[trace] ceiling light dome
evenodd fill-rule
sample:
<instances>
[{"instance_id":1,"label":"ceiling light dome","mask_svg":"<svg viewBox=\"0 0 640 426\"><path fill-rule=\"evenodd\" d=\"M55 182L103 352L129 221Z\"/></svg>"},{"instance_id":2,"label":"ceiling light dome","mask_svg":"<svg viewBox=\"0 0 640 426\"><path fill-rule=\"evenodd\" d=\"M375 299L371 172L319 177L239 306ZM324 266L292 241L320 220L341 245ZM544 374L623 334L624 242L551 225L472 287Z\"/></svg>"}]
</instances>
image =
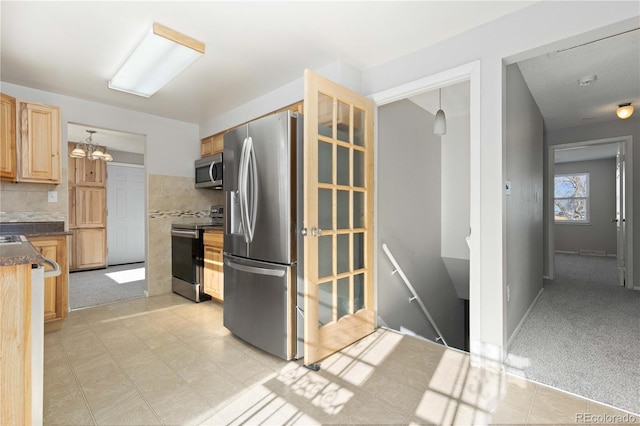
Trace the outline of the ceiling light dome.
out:
<instances>
[{"instance_id":1,"label":"ceiling light dome","mask_svg":"<svg viewBox=\"0 0 640 426\"><path fill-rule=\"evenodd\" d=\"M620 104L617 109L616 112L617 117L621 119L626 119L630 117L633 113L634 111L634 107L630 104L632 103L623 103L625 104Z\"/></svg>"}]
</instances>

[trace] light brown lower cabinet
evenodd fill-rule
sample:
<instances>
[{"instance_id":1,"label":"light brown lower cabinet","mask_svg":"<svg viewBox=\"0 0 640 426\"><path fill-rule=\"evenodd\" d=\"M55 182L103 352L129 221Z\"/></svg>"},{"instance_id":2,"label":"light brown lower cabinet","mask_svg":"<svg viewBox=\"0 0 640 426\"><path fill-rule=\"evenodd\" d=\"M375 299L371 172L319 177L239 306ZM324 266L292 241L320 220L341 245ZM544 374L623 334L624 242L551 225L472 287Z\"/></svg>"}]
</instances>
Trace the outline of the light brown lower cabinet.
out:
<instances>
[{"instance_id":1,"label":"light brown lower cabinet","mask_svg":"<svg viewBox=\"0 0 640 426\"><path fill-rule=\"evenodd\" d=\"M223 233L220 231L207 231L204 235L204 292L219 301L223 301L224 297L223 264Z\"/></svg>"},{"instance_id":2,"label":"light brown lower cabinet","mask_svg":"<svg viewBox=\"0 0 640 426\"><path fill-rule=\"evenodd\" d=\"M31 406L32 393L31 387L31 272L31 264L0 266L0 425L23 425L32 423L31 415L32 411Z\"/></svg>"},{"instance_id":3,"label":"light brown lower cabinet","mask_svg":"<svg viewBox=\"0 0 640 426\"><path fill-rule=\"evenodd\" d=\"M46 258L53 260L59 264L61 269L61 274L55 277L45 278L44 310L45 332L61 329L63 326L63 322L68 312L68 276L67 249L66 236L47 236L29 237L29 241L33 246L37 250ZM49 265L45 265L45 271L52 269Z\"/></svg>"},{"instance_id":4,"label":"light brown lower cabinet","mask_svg":"<svg viewBox=\"0 0 640 426\"><path fill-rule=\"evenodd\" d=\"M106 267L106 228L83 228L72 230L73 234L72 239L72 261L70 262L73 266L73 270L92 269Z\"/></svg>"}]
</instances>

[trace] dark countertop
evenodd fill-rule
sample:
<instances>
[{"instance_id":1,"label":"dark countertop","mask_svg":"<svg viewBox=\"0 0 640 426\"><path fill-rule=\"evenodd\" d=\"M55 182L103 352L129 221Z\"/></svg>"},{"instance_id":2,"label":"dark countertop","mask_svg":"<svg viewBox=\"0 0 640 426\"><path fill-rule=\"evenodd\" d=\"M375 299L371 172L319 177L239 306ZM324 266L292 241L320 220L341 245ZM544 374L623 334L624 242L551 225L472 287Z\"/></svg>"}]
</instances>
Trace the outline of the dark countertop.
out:
<instances>
[{"instance_id":1,"label":"dark countertop","mask_svg":"<svg viewBox=\"0 0 640 426\"><path fill-rule=\"evenodd\" d=\"M22 235L26 237L45 236L72 235L72 233L64 230L64 221L53 221L51 222L0 222L0 235ZM42 255L26 240L19 244L0 244L0 266L7 266L23 264L37 264L42 265L45 263Z\"/></svg>"},{"instance_id":2,"label":"dark countertop","mask_svg":"<svg viewBox=\"0 0 640 426\"><path fill-rule=\"evenodd\" d=\"M8 266L26 264L35 264L42 265L45 263L42 255L27 241L24 241L18 244L0 244L0 266Z\"/></svg>"}]
</instances>

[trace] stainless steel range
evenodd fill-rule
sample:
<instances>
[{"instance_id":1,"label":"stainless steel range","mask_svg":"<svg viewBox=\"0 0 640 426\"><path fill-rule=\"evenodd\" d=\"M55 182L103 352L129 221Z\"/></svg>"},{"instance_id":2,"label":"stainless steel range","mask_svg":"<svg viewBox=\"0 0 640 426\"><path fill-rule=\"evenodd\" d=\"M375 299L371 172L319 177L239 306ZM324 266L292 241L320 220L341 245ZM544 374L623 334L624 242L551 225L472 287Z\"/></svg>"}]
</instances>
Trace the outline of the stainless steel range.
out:
<instances>
[{"instance_id":1,"label":"stainless steel range","mask_svg":"<svg viewBox=\"0 0 640 426\"><path fill-rule=\"evenodd\" d=\"M212 298L204 292L204 250L203 237L205 229L224 229L224 206L211 206L210 219L181 223L173 223L171 229L172 251L172 291L196 302L200 302Z\"/></svg>"}]
</instances>

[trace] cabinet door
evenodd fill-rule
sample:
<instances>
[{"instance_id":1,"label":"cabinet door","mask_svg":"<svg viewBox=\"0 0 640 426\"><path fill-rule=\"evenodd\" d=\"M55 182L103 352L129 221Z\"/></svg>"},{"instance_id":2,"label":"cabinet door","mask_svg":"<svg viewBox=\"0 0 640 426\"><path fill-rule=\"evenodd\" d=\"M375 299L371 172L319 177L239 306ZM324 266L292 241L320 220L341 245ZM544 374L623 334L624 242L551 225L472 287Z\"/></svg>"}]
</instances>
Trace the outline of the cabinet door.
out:
<instances>
[{"instance_id":1,"label":"cabinet door","mask_svg":"<svg viewBox=\"0 0 640 426\"><path fill-rule=\"evenodd\" d=\"M25 182L42 182L59 183L60 179L60 123L59 108L41 104L26 102L18 102L20 110L20 150L21 166L18 180Z\"/></svg>"},{"instance_id":2,"label":"cabinet door","mask_svg":"<svg viewBox=\"0 0 640 426\"><path fill-rule=\"evenodd\" d=\"M223 300L223 239L224 237L222 232L216 232L208 231L204 233L204 292L221 301Z\"/></svg>"},{"instance_id":3,"label":"cabinet door","mask_svg":"<svg viewBox=\"0 0 640 426\"><path fill-rule=\"evenodd\" d=\"M17 157L16 148L16 103L15 99L4 94L0 94L1 105L0 110L0 178L11 180L16 180L16 161Z\"/></svg>"},{"instance_id":4,"label":"cabinet door","mask_svg":"<svg viewBox=\"0 0 640 426\"><path fill-rule=\"evenodd\" d=\"M211 155L213 152L213 136L211 136L201 140L201 157L205 157Z\"/></svg>"},{"instance_id":5,"label":"cabinet door","mask_svg":"<svg viewBox=\"0 0 640 426\"><path fill-rule=\"evenodd\" d=\"M75 173L75 180L77 185L106 187L106 162L99 160L90 160L85 158L76 160Z\"/></svg>"},{"instance_id":6,"label":"cabinet door","mask_svg":"<svg viewBox=\"0 0 640 426\"><path fill-rule=\"evenodd\" d=\"M95 227L102 228L106 226L106 189L95 187L83 187L75 186L75 223L76 227Z\"/></svg>"},{"instance_id":7,"label":"cabinet door","mask_svg":"<svg viewBox=\"0 0 640 426\"><path fill-rule=\"evenodd\" d=\"M213 141L212 142L212 154L215 154L223 151L224 147L224 136L223 133L212 136Z\"/></svg>"},{"instance_id":8,"label":"cabinet door","mask_svg":"<svg viewBox=\"0 0 640 426\"><path fill-rule=\"evenodd\" d=\"M223 300L223 252L221 247L213 246L204 246L204 292L221 301Z\"/></svg>"},{"instance_id":9,"label":"cabinet door","mask_svg":"<svg viewBox=\"0 0 640 426\"><path fill-rule=\"evenodd\" d=\"M87 228L85 229L77 229L74 231L75 257L75 265L77 269L100 268L106 266L106 228Z\"/></svg>"},{"instance_id":10,"label":"cabinet door","mask_svg":"<svg viewBox=\"0 0 640 426\"><path fill-rule=\"evenodd\" d=\"M45 257L58 263L62 270L60 276L45 278L44 313L44 317L45 323L53 320L65 318L67 314L67 257L66 236L60 236L58 237L33 237L29 238L29 242ZM45 265L45 271L52 269L49 265Z\"/></svg>"},{"instance_id":11,"label":"cabinet door","mask_svg":"<svg viewBox=\"0 0 640 426\"><path fill-rule=\"evenodd\" d=\"M205 138L201 140L201 157L209 156L223 151L224 145L223 139L224 133L220 133L215 135Z\"/></svg>"}]
</instances>

